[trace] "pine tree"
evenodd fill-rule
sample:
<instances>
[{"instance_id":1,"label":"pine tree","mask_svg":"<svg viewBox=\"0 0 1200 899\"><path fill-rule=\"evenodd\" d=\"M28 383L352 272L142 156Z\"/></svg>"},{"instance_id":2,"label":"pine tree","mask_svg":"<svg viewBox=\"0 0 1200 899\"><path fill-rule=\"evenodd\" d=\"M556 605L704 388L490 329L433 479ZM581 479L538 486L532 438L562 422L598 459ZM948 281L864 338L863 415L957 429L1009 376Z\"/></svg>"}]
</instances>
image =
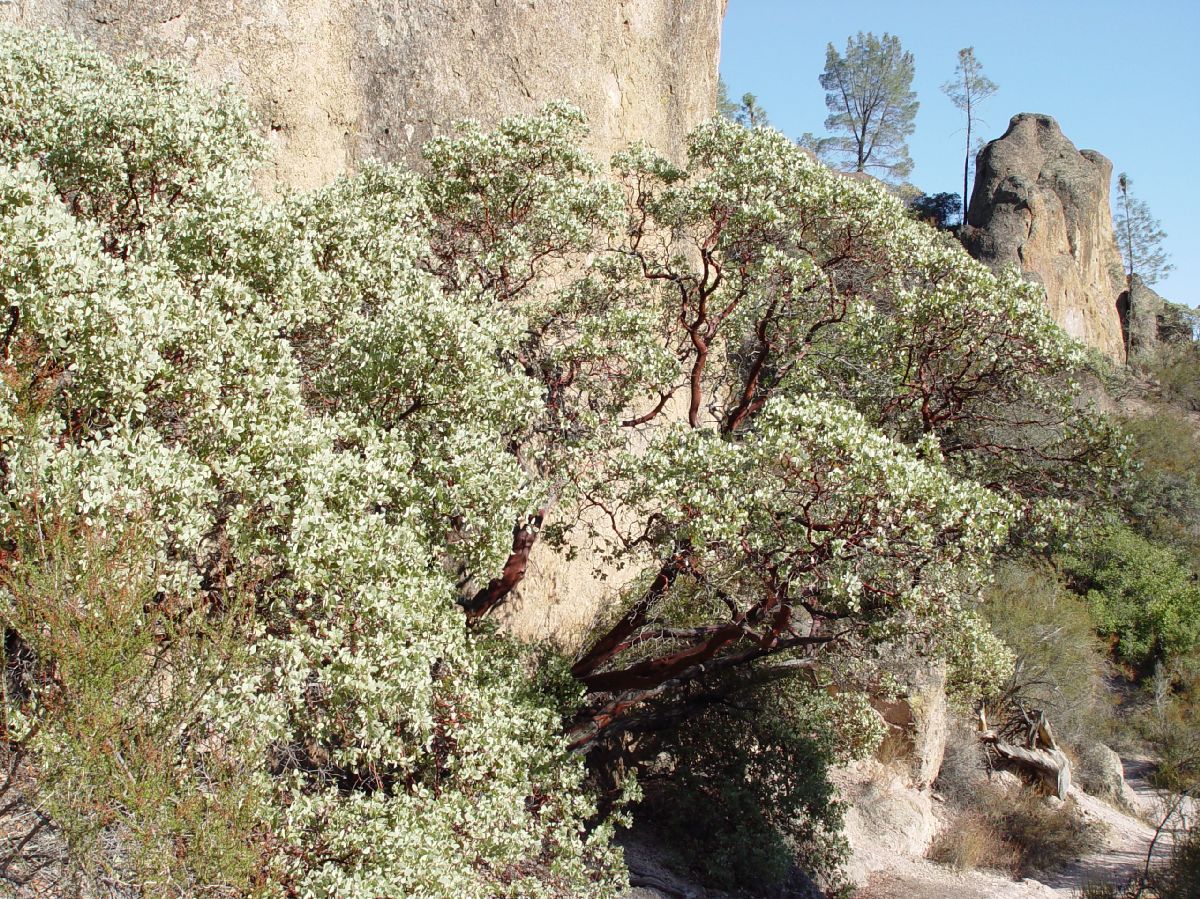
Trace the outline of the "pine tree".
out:
<instances>
[{"instance_id":1,"label":"pine tree","mask_svg":"<svg viewBox=\"0 0 1200 899\"><path fill-rule=\"evenodd\" d=\"M735 117L736 121L748 128L761 127L768 127L770 123L766 110L762 107L754 93L747 92L742 97L741 102Z\"/></svg>"},{"instance_id":2,"label":"pine tree","mask_svg":"<svg viewBox=\"0 0 1200 899\"><path fill-rule=\"evenodd\" d=\"M1118 240L1128 278L1136 275L1147 285L1153 284L1165 277L1175 267L1168 261L1169 255L1161 246L1167 236L1157 219L1151 215L1148 205L1142 200L1130 194L1131 180L1126 173L1121 173L1118 178L1119 202L1116 217L1116 229Z\"/></svg>"},{"instance_id":3,"label":"pine tree","mask_svg":"<svg viewBox=\"0 0 1200 899\"><path fill-rule=\"evenodd\" d=\"M770 125L768 114L760 104L756 95L750 92L744 93L738 102L730 98L728 86L723 78L719 78L717 96L717 112L719 116L749 128L760 127L766 127Z\"/></svg>"},{"instance_id":4,"label":"pine tree","mask_svg":"<svg viewBox=\"0 0 1200 899\"><path fill-rule=\"evenodd\" d=\"M915 69L912 54L903 50L898 38L885 32L881 38L860 32L848 40L844 57L830 43L827 48L826 67L819 80L826 93L826 105L830 112L824 125L832 134L826 145L832 152L843 155L852 170L862 172L875 168L886 178L905 178L913 168L906 141L915 129L914 120L919 104L911 87Z\"/></svg>"},{"instance_id":5,"label":"pine tree","mask_svg":"<svg viewBox=\"0 0 1200 899\"><path fill-rule=\"evenodd\" d=\"M982 67L975 57L973 46L958 51L958 63L954 77L943 84L941 89L966 116L966 133L962 196L965 210L970 198L969 189L970 167L972 155L972 132L979 104L998 91L998 86L983 74Z\"/></svg>"}]
</instances>

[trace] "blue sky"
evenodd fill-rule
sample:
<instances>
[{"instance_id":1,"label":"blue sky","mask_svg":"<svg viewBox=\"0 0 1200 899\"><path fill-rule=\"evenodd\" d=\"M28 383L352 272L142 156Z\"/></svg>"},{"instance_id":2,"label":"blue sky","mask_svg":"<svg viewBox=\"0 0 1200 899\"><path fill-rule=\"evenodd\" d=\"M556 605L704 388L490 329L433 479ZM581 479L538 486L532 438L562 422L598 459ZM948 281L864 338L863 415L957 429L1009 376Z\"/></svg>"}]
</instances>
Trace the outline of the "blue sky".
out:
<instances>
[{"instance_id":1,"label":"blue sky","mask_svg":"<svg viewBox=\"0 0 1200 899\"><path fill-rule=\"evenodd\" d=\"M986 73L1000 88L982 109L981 135L989 139L1002 135L1010 117L1019 112L1050 113L1077 147L1096 149L1114 162L1114 173L1128 172L1134 193L1146 201L1168 235L1165 245L1177 269L1155 287L1168 299L1194 306L1200 304L1200 147L1200 1L1148 0L1128 2L1057 0L980 3L933 0L730 0L723 33L721 71L734 98L747 91L755 93L778 129L795 138L805 131L824 134L824 93L818 82L828 42L843 51L847 37L861 30L896 34L916 59L914 86L921 104L909 149L916 165L910 180L927 192L960 192L964 141L962 115L938 89L953 74L958 48L972 45Z\"/></svg>"}]
</instances>

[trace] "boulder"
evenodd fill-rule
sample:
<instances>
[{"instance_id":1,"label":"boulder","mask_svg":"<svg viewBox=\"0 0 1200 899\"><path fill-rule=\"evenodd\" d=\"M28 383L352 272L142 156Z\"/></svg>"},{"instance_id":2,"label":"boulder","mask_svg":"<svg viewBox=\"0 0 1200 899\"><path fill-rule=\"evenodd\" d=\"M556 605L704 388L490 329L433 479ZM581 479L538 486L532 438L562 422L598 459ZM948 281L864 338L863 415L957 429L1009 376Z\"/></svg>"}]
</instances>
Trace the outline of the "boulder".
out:
<instances>
[{"instance_id":1,"label":"boulder","mask_svg":"<svg viewBox=\"0 0 1200 899\"><path fill-rule=\"evenodd\" d=\"M912 769L914 784L922 789L930 786L936 778L940 770L945 752L949 720L949 711L945 689L946 674L944 665L937 665L924 672L922 677L909 692L908 701L913 713L913 733L914 761Z\"/></svg>"},{"instance_id":2,"label":"boulder","mask_svg":"<svg viewBox=\"0 0 1200 899\"><path fill-rule=\"evenodd\" d=\"M0 4L0 23L60 27L118 55L141 52L187 64L203 82L232 82L250 99L274 148L275 179L299 188L321 185L365 158L416 160L421 143L465 116L489 122L562 98L581 106L592 126L591 150L602 158L633 140L644 139L678 160L683 155L686 132L714 114L721 21L727 0L254 0L11 0Z\"/></svg>"},{"instance_id":3,"label":"boulder","mask_svg":"<svg viewBox=\"0 0 1200 899\"><path fill-rule=\"evenodd\" d=\"M1122 293L1119 305L1126 327L1128 351L1130 360L1152 353L1162 345L1189 341L1194 339L1195 313L1187 307L1167 301L1138 276L1134 275L1128 278L1126 290Z\"/></svg>"},{"instance_id":4,"label":"boulder","mask_svg":"<svg viewBox=\"0 0 1200 899\"><path fill-rule=\"evenodd\" d=\"M907 685L899 696L889 702L875 701L873 705L887 726L902 740L912 785L920 790L929 787L938 776L946 749L949 717L945 686L946 675L944 664L932 664L927 667L915 665L907 672L899 675Z\"/></svg>"},{"instance_id":5,"label":"boulder","mask_svg":"<svg viewBox=\"0 0 1200 899\"><path fill-rule=\"evenodd\" d=\"M1135 809L1138 804L1133 790L1125 781L1123 764L1119 755L1110 747L1099 743L1087 747L1081 752L1080 769L1079 773L1082 787L1088 793L1125 809Z\"/></svg>"},{"instance_id":6,"label":"boulder","mask_svg":"<svg viewBox=\"0 0 1200 899\"><path fill-rule=\"evenodd\" d=\"M976 178L963 231L963 242L974 257L994 267L1016 267L1045 288L1047 304L1055 320L1073 337L1118 361L1125 359L1125 342L1117 303L1125 287L1121 258L1114 234L1110 202L1111 162L1093 150L1078 151L1051 116L1025 113L1013 117L1004 136L988 143L978 155Z\"/></svg>"}]
</instances>

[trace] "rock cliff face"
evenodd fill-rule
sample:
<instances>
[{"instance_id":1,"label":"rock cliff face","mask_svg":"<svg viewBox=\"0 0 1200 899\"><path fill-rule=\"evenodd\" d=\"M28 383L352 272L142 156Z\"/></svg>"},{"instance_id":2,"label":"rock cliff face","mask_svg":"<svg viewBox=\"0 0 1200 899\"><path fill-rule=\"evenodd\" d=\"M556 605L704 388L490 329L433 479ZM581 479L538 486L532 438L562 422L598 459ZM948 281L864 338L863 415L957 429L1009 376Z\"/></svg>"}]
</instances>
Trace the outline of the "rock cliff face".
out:
<instances>
[{"instance_id":1,"label":"rock cliff face","mask_svg":"<svg viewBox=\"0 0 1200 899\"><path fill-rule=\"evenodd\" d=\"M1137 355L1152 352L1158 346L1160 321L1164 316L1167 302L1136 275L1129 279L1128 289L1122 294L1120 305L1122 313L1125 317L1127 331L1129 338L1129 352L1131 358Z\"/></svg>"},{"instance_id":2,"label":"rock cliff face","mask_svg":"<svg viewBox=\"0 0 1200 899\"><path fill-rule=\"evenodd\" d=\"M670 155L681 157L686 131L714 113L721 20L727 0L12 0L0 5L0 22L63 28L117 54L139 51L188 64L203 81L233 81L251 99L275 148L276 178L299 188L322 184L363 158L414 159L422 142L464 116L491 122L511 113L531 111L550 99L565 98L582 107L593 127L592 150L602 158L634 139L644 139Z\"/></svg>"},{"instance_id":3,"label":"rock cliff face","mask_svg":"<svg viewBox=\"0 0 1200 899\"><path fill-rule=\"evenodd\" d=\"M1013 117L1004 136L987 144L979 155L976 179L966 219L963 239L973 256L993 266L1017 266L1046 287L1047 303L1056 321L1072 336L1122 362L1125 357L1125 344L1117 302L1124 288L1121 259L1114 234L1110 203L1111 162L1093 150L1077 150L1050 116L1026 113Z\"/></svg>"},{"instance_id":4,"label":"rock cliff face","mask_svg":"<svg viewBox=\"0 0 1200 899\"><path fill-rule=\"evenodd\" d=\"M1126 326L1130 359L1151 354L1161 345L1193 340L1193 319L1187 308L1167 301L1135 274L1129 279L1128 288L1121 296L1120 307Z\"/></svg>"}]
</instances>

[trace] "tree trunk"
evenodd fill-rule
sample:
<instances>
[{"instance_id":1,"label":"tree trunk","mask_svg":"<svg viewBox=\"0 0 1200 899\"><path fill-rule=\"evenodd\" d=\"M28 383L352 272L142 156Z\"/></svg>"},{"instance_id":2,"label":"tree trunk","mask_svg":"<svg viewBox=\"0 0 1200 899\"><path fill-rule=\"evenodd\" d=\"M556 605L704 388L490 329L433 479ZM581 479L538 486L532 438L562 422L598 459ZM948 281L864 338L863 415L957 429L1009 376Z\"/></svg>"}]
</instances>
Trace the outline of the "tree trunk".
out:
<instances>
[{"instance_id":1,"label":"tree trunk","mask_svg":"<svg viewBox=\"0 0 1200 899\"><path fill-rule=\"evenodd\" d=\"M512 550L499 577L493 579L473 596L460 602L467 614L468 621L474 621L482 617L502 602L523 579L526 573L529 557L547 510L543 508L538 510L523 523L519 522L514 528Z\"/></svg>"},{"instance_id":2,"label":"tree trunk","mask_svg":"<svg viewBox=\"0 0 1200 899\"><path fill-rule=\"evenodd\" d=\"M978 736L981 741L991 746L1005 760L1026 768L1038 774L1059 799L1065 799L1071 785L1071 767L1069 759L1057 746L1049 723L1042 714L1030 734L1025 747L1020 746L1004 741L992 730L988 728L985 715L981 709L979 717Z\"/></svg>"},{"instance_id":3,"label":"tree trunk","mask_svg":"<svg viewBox=\"0 0 1200 899\"><path fill-rule=\"evenodd\" d=\"M962 222L965 226L969 199L968 193L971 147L971 113L969 97L968 98L966 138L966 150L964 160L964 185L962 199Z\"/></svg>"}]
</instances>

